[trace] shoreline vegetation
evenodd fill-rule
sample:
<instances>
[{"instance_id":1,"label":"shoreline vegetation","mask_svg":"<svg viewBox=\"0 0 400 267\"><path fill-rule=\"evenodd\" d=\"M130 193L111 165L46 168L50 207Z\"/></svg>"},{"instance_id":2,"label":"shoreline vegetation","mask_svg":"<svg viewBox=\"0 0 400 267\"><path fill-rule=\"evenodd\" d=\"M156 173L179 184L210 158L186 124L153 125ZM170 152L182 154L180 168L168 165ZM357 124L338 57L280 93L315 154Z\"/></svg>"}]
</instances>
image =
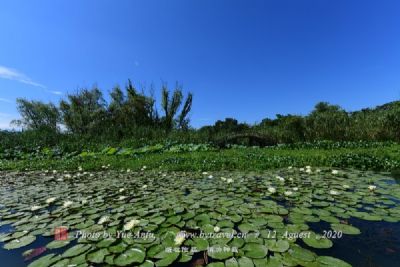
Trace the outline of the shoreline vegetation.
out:
<instances>
[{"instance_id":1,"label":"shoreline vegetation","mask_svg":"<svg viewBox=\"0 0 400 267\"><path fill-rule=\"evenodd\" d=\"M114 170L137 171L144 168L156 170L185 171L249 170L263 170L287 167L291 166L301 168L308 165L324 167L351 168L362 170L389 171L397 173L400 168L400 144L375 143L370 147L348 148L344 147L332 148L310 147L306 148L272 147L236 147L225 149L220 149L207 145L177 145L162 149L162 145L150 146L134 150L123 148L108 147L98 152L84 151L80 153L68 154L59 154L49 149L33 154L19 154L16 158L2 156L0 163L0 170L66 170L70 171L83 169L88 171L112 169Z\"/></svg>"},{"instance_id":2,"label":"shoreline vegetation","mask_svg":"<svg viewBox=\"0 0 400 267\"><path fill-rule=\"evenodd\" d=\"M80 167L86 170L101 170L105 165L112 169L128 169L137 170L145 166L152 169L173 170L264 170L272 168L313 166L347 168L370 170L399 171L400 167L400 100L372 108L349 112L338 106L323 102L317 103L311 112L304 116L289 114L285 115L277 114L275 118L266 118L255 124L242 123L233 118L227 118L197 129L193 128L190 123L193 96L190 92L185 95L179 83L171 90L165 83L161 88L160 104L156 102L153 87L147 95L144 89L138 91L129 79L124 88L116 86L111 90L106 101L100 88L82 89L68 95L57 104L25 99L17 99L17 107L21 118L13 121L22 131L0 131L0 170L44 170L48 169L75 170Z\"/></svg>"}]
</instances>

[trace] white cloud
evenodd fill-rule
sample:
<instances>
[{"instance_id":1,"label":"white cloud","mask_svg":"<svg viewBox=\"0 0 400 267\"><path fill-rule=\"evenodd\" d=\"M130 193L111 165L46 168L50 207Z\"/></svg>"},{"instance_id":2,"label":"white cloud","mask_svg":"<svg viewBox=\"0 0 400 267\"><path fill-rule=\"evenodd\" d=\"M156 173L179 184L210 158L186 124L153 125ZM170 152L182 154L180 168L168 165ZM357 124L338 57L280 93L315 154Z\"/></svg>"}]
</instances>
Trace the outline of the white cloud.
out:
<instances>
[{"instance_id":1,"label":"white cloud","mask_svg":"<svg viewBox=\"0 0 400 267\"><path fill-rule=\"evenodd\" d=\"M64 93L60 91L49 90L45 90L48 92L56 95L63 95Z\"/></svg>"},{"instance_id":2,"label":"white cloud","mask_svg":"<svg viewBox=\"0 0 400 267\"><path fill-rule=\"evenodd\" d=\"M5 98L0 98L0 102L11 103L12 103L14 102L10 100Z\"/></svg>"},{"instance_id":3,"label":"white cloud","mask_svg":"<svg viewBox=\"0 0 400 267\"><path fill-rule=\"evenodd\" d=\"M0 65L0 78L17 81L22 83L42 88L46 88L45 86L39 83L35 82L29 78L29 77L22 73L14 69L3 66Z\"/></svg>"}]
</instances>

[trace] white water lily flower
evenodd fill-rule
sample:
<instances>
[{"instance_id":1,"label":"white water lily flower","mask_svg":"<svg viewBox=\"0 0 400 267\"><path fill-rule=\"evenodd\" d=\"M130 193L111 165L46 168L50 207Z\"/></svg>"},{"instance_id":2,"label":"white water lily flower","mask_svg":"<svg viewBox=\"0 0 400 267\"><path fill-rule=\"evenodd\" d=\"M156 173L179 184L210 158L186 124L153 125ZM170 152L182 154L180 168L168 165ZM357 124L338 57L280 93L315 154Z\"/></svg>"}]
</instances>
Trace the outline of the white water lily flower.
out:
<instances>
[{"instance_id":1,"label":"white water lily flower","mask_svg":"<svg viewBox=\"0 0 400 267\"><path fill-rule=\"evenodd\" d=\"M328 192L332 195L339 195L339 192L335 190L331 190Z\"/></svg>"},{"instance_id":2,"label":"white water lily flower","mask_svg":"<svg viewBox=\"0 0 400 267\"><path fill-rule=\"evenodd\" d=\"M346 184L343 184L343 188L347 189L351 187L350 186Z\"/></svg>"},{"instance_id":3,"label":"white water lily flower","mask_svg":"<svg viewBox=\"0 0 400 267\"><path fill-rule=\"evenodd\" d=\"M234 180L231 178L229 178L225 181L228 183L233 183Z\"/></svg>"},{"instance_id":4,"label":"white water lily flower","mask_svg":"<svg viewBox=\"0 0 400 267\"><path fill-rule=\"evenodd\" d=\"M42 206L35 205L31 207L31 211L35 211L40 209L41 207Z\"/></svg>"},{"instance_id":5,"label":"white water lily flower","mask_svg":"<svg viewBox=\"0 0 400 267\"><path fill-rule=\"evenodd\" d=\"M89 176L92 177L95 175L92 173L91 172Z\"/></svg>"},{"instance_id":6,"label":"white water lily flower","mask_svg":"<svg viewBox=\"0 0 400 267\"><path fill-rule=\"evenodd\" d=\"M285 196L289 196L293 194L293 192L291 191L285 191L284 194Z\"/></svg>"},{"instance_id":7,"label":"white water lily flower","mask_svg":"<svg viewBox=\"0 0 400 267\"><path fill-rule=\"evenodd\" d=\"M226 181L227 179L225 177L221 177L221 180Z\"/></svg>"},{"instance_id":8,"label":"white water lily flower","mask_svg":"<svg viewBox=\"0 0 400 267\"><path fill-rule=\"evenodd\" d=\"M220 227L216 226L214 228L214 232L219 232L220 231Z\"/></svg>"},{"instance_id":9,"label":"white water lily flower","mask_svg":"<svg viewBox=\"0 0 400 267\"><path fill-rule=\"evenodd\" d=\"M175 241L175 245L179 246L180 245L185 241L185 239L186 233L183 231L179 232L178 232L174 240Z\"/></svg>"},{"instance_id":10,"label":"white water lily flower","mask_svg":"<svg viewBox=\"0 0 400 267\"><path fill-rule=\"evenodd\" d=\"M57 172L57 170L53 170L53 173L56 174Z\"/></svg>"},{"instance_id":11,"label":"white water lily flower","mask_svg":"<svg viewBox=\"0 0 400 267\"><path fill-rule=\"evenodd\" d=\"M131 173L131 169L127 169L128 174L130 171Z\"/></svg>"},{"instance_id":12,"label":"white water lily flower","mask_svg":"<svg viewBox=\"0 0 400 267\"><path fill-rule=\"evenodd\" d=\"M306 169L311 169L311 166L306 166Z\"/></svg>"},{"instance_id":13,"label":"white water lily flower","mask_svg":"<svg viewBox=\"0 0 400 267\"><path fill-rule=\"evenodd\" d=\"M298 187L295 187L294 186L293 191L298 191Z\"/></svg>"},{"instance_id":14,"label":"white water lily flower","mask_svg":"<svg viewBox=\"0 0 400 267\"><path fill-rule=\"evenodd\" d=\"M306 169L305 172L308 173L312 173L312 170L310 169Z\"/></svg>"},{"instance_id":15,"label":"white water lily flower","mask_svg":"<svg viewBox=\"0 0 400 267\"><path fill-rule=\"evenodd\" d=\"M108 221L109 220L109 216L103 216L99 219L98 224L100 225Z\"/></svg>"},{"instance_id":16,"label":"white water lily flower","mask_svg":"<svg viewBox=\"0 0 400 267\"><path fill-rule=\"evenodd\" d=\"M67 207L73 204L73 201L70 201L68 200L64 202L63 207Z\"/></svg>"},{"instance_id":17,"label":"white water lily flower","mask_svg":"<svg viewBox=\"0 0 400 267\"><path fill-rule=\"evenodd\" d=\"M335 175L339 173L339 171L337 170L332 170L332 172L331 173Z\"/></svg>"},{"instance_id":18,"label":"white water lily flower","mask_svg":"<svg viewBox=\"0 0 400 267\"><path fill-rule=\"evenodd\" d=\"M268 187L267 191L268 189L268 193L269 192L272 194L276 193L276 189L273 187Z\"/></svg>"},{"instance_id":19,"label":"white water lily flower","mask_svg":"<svg viewBox=\"0 0 400 267\"><path fill-rule=\"evenodd\" d=\"M304 171L304 168L301 168L298 170L303 171Z\"/></svg>"},{"instance_id":20,"label":"white water lily flower","mask_svg":"<svg viewBox=\"0 0 400 267\"><path fill-rule=\"evenodd\" d=\"M294 167L291 166L289 166L288 169L290 170Z\"/></svg>"},{"instance_id":21,"label":"white water lily flower","mask_svg":"<svg viewBox=\"0 0 400 267\"><path fill-rule=\"evenodd\" d=\"M124 191L126 189L124 188L120 188L119 191L120 193Z\"/></svg>"},{"instance_id":22,"label":"white water lily flower","mask_svg":"<svg viewBox=\"0 0 400 267\"><path fill-rule=\"evenodd\" d=\"M47 199L46 198L46 203L49 204L55 201L56 199L56 197L52 197Z\"/></svg>"},{"instance_id":23,"label":"white water lily flower","mask_svg":"<svg viewBox=\"0 0 400 267\"><path fill-rule=\"evenodd\" d=\"M145 189L147 188L147 185L143 185L142 188Z\"/></svg>"},{"instance_id":24,"label":"white water lily flower","mask_svg":"<svg viewBox=\"0 0 400 267\"><path fill-rule=\"evenodd\" d=\"M276 177L279 181L283 182L286 180L284 178L280 176L276 176Z\"/></svg>"},{"instance_id":25,"label":"white water lily flower","mask_svg":"<svg viewBox=\"0 0 400 267\"><path fill-rule=\"evenodd\" d=\"M71 174L65 174L64 177L67 178L71 178L72 177Z\"/></svg>"},{"instance_id":26,"label":"white water lily flower","mask_svg":"<svg viewBox=\"0 0 400 267\"><path fill-rule=\"evenodd\" d=\"M376 189L376 186L372 185L370 185L369 184L368 189L372 191Z\"/></svg>"},{"instance_id":27,"label":"white water lily flower","mask_svg":"<svg viewBox=\"0 0 400 267\"><path fill-rule=\"evenodd\" d=\"M120 196L118 200L124 200L126 197L127 196Z\"/></svg>"},{"instance_id":28,"label":"white water lily flower","mask_svg":"<svg viewBox=\"0 0 400 267\"><path fill-rule=\"evenodd\" d=\"M209 173L207 172L202 172L203 175L207 175Z\"/></svg>"},{"instance_id":29,"label":"white water lily flower","mask_svg":"<svg viewBox=\"0 0 400 267\"><path fill-rule=\"evenodd\" d=\"M211 179L213 178L213 175L209 175L208 178Z\"/></svg>"},{"instance_id":30,"label":"white water lily flower","mask_svg":"<svg viewBox=\"0 0 400 267\"><path fill-rule=\"evenodd\" d=\"M82 171L83 170L81 166L79 166L78 169L78 171Z\"/></svg>"},{"instance_id":31,"label":"white water lily flower","mask_svg":"<svg viewBox=\"0 0 400 267\"><path fill-rule=\"evenodd\" d=\"M141 220L133 219L131 220L126 223L125 223L124 227L123 227L125 231L129 231L130 230L141 222L139 221Z\"/></svg>"}]
</instances>

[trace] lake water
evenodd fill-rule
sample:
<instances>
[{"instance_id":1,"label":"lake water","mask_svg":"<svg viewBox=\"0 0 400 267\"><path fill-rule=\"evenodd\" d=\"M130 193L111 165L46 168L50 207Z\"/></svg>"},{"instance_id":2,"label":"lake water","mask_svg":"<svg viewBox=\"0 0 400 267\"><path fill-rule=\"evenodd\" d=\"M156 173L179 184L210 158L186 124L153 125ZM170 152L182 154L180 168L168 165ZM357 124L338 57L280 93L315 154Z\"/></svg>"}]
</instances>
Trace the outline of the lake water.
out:
<instances>
[{"instance_id":1,"label":"lake water","mask_svg":"<svg viewBox=\"0 0 400 267\"><path fill-rule=\"evenodd\" d=\"M353 266L366 267L396 267L400 266L400 222L373 221L365 220L353 217L348 217L345 223L357 227L362 233L358 235L349 235L343 234L342 238L332 239L333 245L331 248L321 249L310 247L299 239L296 243L320 256L331 256L345 261ZM2 248L5 243L0 243L0 266L15 267L25 266L42 256L51 253L61 254L67 249L76 245L76 240L72 241L68 246L58 249L46 250L38 256L28 260L24 259L22 253L29 249L34 249L43 248L55 238L52 236L45 237L38 235L36 240L32 243L26 246L17 249L7 250ZM243 199L243 205L251 205L258 196L260 188L260 176L253 178L245 178L242 182L248 182L248 188L241 189L238 197ZM184 202L185 198L191 199L191 195L198 193L198 189L206 184L212 183L209 179L199 182L199 180L193 180L191 185L183 187L180 200ZM330 229L330 224L324 220L317 222L306 222L311 231L322 234L323 230ZM357 208L360 211L368 211L372 207L383 207L381 203L376 201L376 196L370 196L366 193L365 198L371 198L363 202L365 205ZM170 265L182 267L184 266L193 267L193 262L200 262L203 257L204 253L197 253L192 258L192 260L186 263L175 263ZM290 210L294 202L300 201L301 197L293 200L281 199L275 199L278 204ZM397 190L398 184L397 180L387 177L380 180L382 186L384 182ZM399 199L393 196L387 197L383 198L389 201L386 207L398 207L399 203ZM15 230L10 224L0 225L0 233L9 233ZM18 186L13 185L8 188L8 192L15 197L15 194L21 184ZM211 195L214 191L208 185L203 190L208 190ZM104 210L111 211L116 208L115 205ZM47 207L50 212L54 211L56 207ZM149 190L147 194L156 194L156 191ZM274 195L265 197L264 199L274 199ZM234 179L238 180L241 175L236 175ZM213 262L213 258L208 257L209 262ZM180 178L188 174L180 174ZM149 183L149 178L145 178L146 182ZM93 188L88 191L94 193ZM267 178L261 178L263 182ZM359 190L355 187L354 192ZM31 184L28 186L35 186L35 184ZM103 266L101 264L92 266ZM223 175L228 176L225 172ZM228 195L232 192L227 192Z\"/></svg>"}]
</instances>

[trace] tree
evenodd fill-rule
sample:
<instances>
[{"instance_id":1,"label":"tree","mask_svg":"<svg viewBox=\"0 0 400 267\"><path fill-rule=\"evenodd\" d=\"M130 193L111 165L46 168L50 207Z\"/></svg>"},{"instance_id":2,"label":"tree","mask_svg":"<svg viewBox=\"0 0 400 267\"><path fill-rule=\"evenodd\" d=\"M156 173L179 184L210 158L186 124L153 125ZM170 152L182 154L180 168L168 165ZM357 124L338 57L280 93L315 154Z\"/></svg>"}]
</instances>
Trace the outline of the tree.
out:
<instances>
[{"instance_id":1,"label":"tree","mask_svg":"<svg viewBox=\"0 0 400 267\"><path fill-rule=\"evenodd\" d=\"M134 87L130 80L128 80L128 84L126 88L127 93L127 97L124 110L129 117L127 118L129 122L138 127L144 127L142 126L150 127L154 125L158 119L158 115L155 108L155 99L151 96L146 96L143 92L139 93Z\"/></svg>"},{"instance_id":2,"label":"tree","mask_svg":"<svg viewBox=\"0 0 400 267\"><path fill-rule=\"evenodd\" d=\"M349 118L347 112L343 110L340 106L335 105L331 105L326 102L319 102L315 107L313 111L308 115L306 119L307 131L308 136L310 140L335 140L339 141L342 140L346 140L348 132Z\"/></svg>"},{"instance_id":3,"label":"tree","mask_svg":"<svg viewBox=\"0 0 400 267\"><path fill-rule=\"evenodd\" d=\"M12 123L22 127L29 130L44 130L54 132L58 130L57 124L60 120L60 115L57 109L54 104L50 103L46 104L40 101L31 101L21 98L17 98L17 108L21 116L21 119L12 121Z\"/></svg>"},{"instance_id":4,"label":"tree","mask_svg":"<svg viewBox=\"0 0 400 267\"><path fill-rule=\"evenodd\" d=\"M164 113L164 117L162 119L165 129L168 132L172 130L176 126L183 129L187 129L189 122L188 115L191 109L193 96L190 92L186 99L180 114L176 117L179 109L182 104L183 96L181 87L178 84L173 92L172 97L170 97L170 92L165 84L162 87L162 95L161 100L162 98L161 106Z\"/></svg>"},{"instance_id":5,"label":"tree","mask_svg":"<svg viewBox=\"0 0 400 267\"><path fill-rule=\"evenodd\" d=\"M298 142L304 141L305 137L305 122L303 118L304 117L293 115L283 115L277 114L277 118L275 121L278 129L279 137L278 135L279 142L283 143L287 143Z\"/></svg>"},{"instance_id":6,"label":"tree","mask_svg":"<svg viewBox=\"0 0 400 267\"><path fill-rule=\"evenodd\" d=\"M71 132L77 134L101 134L104 124L106 117L106 111L105 107L106 105L101 92L97 87L92 89L83 89L75 94L68 95L68 99L60 101L60 110L62 114L63 121L67 129Z\"/></svg>"}]
</instances>

